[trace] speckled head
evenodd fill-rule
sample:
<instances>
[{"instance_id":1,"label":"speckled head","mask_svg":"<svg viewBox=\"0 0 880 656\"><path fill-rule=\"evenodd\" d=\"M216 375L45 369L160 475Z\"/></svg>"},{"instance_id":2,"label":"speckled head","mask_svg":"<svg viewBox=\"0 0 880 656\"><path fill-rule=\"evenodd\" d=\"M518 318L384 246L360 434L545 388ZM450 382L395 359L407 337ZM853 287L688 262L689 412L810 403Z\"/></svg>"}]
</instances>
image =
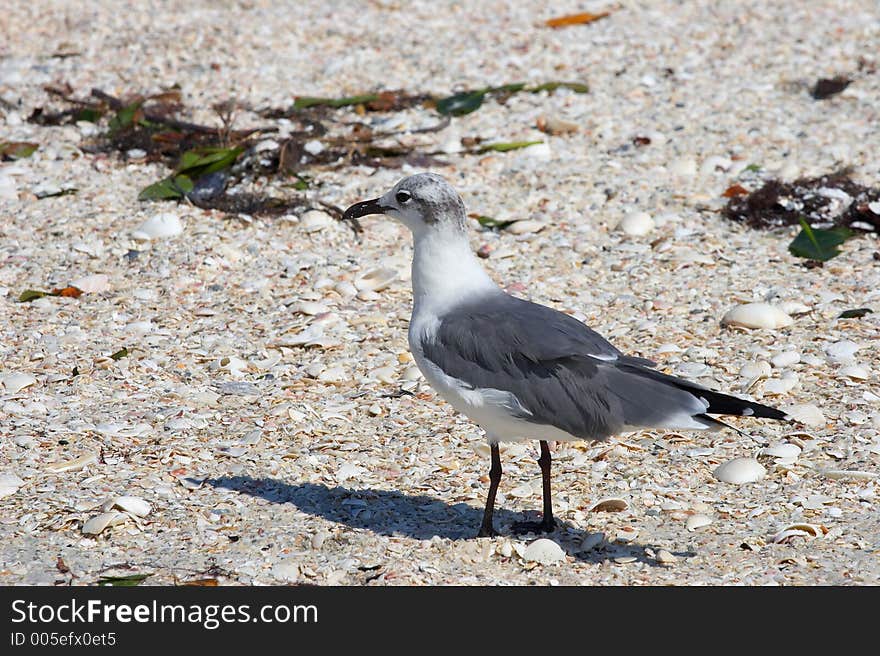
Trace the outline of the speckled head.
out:
<instances>
[{"instance_id":1,"label":"speckled head","mask_svg":"<svg viewBox=\"0 0 880 656\"><path fill-rule=\"evenodd\" d=\"M357 203L346 210L343 219L350 220L372 214L385 214L400 221L410 229L416 237L433 228L443 228L466 232L466 211L462 199L452 186L442 177L433 173L421 173L400 180L392 189L379 198Z\"/></svg>"}]
</instances>

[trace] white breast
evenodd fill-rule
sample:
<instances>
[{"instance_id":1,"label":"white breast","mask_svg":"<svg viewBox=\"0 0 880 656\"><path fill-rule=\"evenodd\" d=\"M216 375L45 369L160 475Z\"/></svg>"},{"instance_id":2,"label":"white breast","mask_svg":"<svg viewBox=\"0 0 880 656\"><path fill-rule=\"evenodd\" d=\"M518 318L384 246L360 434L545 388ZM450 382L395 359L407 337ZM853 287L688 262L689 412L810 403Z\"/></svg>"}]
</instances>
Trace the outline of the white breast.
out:
<instances>
[{"instance_id":1,"label":"white breast","mask_svg":"<svg viewBox=\"0 0 880 656\"><path fill-rule=\"evenodd\" d=\"M529 413L512 393L494 388L473 388L463 381L447 375L435 364L425 357L422 347L422 340L432 338L441 322L436 315L422 311L414 311L408 334L411 352L417 365L427 381L438 394L457 410L482 427L490 441L517 441L531 439L570 441L579 439L553 426L533 423L520 417Z\"/></svg>"}]
</instances>

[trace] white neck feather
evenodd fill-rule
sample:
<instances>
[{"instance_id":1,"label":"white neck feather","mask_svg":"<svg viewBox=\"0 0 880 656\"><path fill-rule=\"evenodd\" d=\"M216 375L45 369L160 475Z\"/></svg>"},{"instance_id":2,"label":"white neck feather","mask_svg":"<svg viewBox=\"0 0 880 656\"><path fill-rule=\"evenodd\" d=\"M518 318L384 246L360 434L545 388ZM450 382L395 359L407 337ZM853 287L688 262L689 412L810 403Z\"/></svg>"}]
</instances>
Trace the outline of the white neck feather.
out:
<instances>
[{"instance_id":1,"label":"white neck feather","mask_svg":"<svg viewBox=\"0 0 880 656\"><path fill-rule=\"evenodd\" d=\"M422 310L438 316L445 310L470 297L499 290L498 286L487 274L470 248L466 233L447 226L435 226L414 234L414 255L412 265L412 281L414 300L414 314Z\"/></svg>"}]
</instances>

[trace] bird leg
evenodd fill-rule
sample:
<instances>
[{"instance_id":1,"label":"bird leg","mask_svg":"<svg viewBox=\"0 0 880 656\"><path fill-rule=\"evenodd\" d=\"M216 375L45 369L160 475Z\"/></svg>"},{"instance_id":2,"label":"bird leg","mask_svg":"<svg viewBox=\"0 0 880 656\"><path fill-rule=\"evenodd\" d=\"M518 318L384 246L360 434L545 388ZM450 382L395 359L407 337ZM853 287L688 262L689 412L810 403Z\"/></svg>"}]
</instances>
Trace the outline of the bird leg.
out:
<instances>
[{"instance_id":1,"label":"bird leg","mask_svg":"<svg viewBox=\"0 0 880 656\"><path fill-rule=\"evenodd\" d=\"M548 441L540 440L541 457L537 460L542 472L543 494L543 520L540 522L518 522L513 525L513 530L518 533L523 533L552 532L556 527L556 523L553 516L551 490L551 456Z\"/></svg>"},{"instance_id":2,"label":"bird leg","mask_svg":"<svg viewBox=\"0 0 880 656\"><path fill-rule=\"evenodd\" d=\"M497 490L501 479L502 471L500 459L498 443L490 443L491 459L491 465L489 474L490 478L490 486L484 511L483 521L477 537L490 537L496 535L493 524L493 518L494 506Z\"/></svg>"}]
</instances>

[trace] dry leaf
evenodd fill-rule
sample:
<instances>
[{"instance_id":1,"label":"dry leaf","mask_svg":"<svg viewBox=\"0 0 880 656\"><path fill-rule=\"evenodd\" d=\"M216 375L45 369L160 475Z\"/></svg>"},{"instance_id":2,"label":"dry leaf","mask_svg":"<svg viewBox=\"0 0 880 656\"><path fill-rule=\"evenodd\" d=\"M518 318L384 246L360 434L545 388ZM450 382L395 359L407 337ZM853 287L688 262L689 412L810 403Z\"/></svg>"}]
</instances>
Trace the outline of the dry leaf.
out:
<instances>
[{"instance_id":1,"label":"dry leaf","mask_svg":"<svg viewBox=\"0 0 880 656\"><path fill-rule=\"evenodd\" d=\"M74 286L68 286L64 288L57 288L52 290L52 295L57 296L77 298L82 295L83 291Z\"/></svg>"},{"instance_id":2,"label":"dry leaf","mask_svg":"<svg viewBox=\"0 0 880 656\"><path fill-rule=\"evenodd\" d=\"M723 197L730 198L740 196L748 195L749 191L742 186L738 184L734 184L724 191L722 195Z\"/></svg>"},{"instance_id":3,"label":"dry leaf","mask_svg":"<svg viewBox=\"0 0 880 656\"><path fill-rule=\"evenodd\" d=\"M196 579L185 581L180 582L179 585L184 586L213 587L215 587L219 585L217 578L204 578L202 579Z\"/></svg>"},{"instance_id":4,"label":"dry leaf","mask_svg":"<svg viewBox=\"0 0 880 656\"><path fill-rule=\"evenodd\" d=\"M599 20L608 16L611 12L602 12L595 14L587 12L567 15L545 21L546 26L556 29L573 25L588 24Z\"/></svg>"}]
</instances>

